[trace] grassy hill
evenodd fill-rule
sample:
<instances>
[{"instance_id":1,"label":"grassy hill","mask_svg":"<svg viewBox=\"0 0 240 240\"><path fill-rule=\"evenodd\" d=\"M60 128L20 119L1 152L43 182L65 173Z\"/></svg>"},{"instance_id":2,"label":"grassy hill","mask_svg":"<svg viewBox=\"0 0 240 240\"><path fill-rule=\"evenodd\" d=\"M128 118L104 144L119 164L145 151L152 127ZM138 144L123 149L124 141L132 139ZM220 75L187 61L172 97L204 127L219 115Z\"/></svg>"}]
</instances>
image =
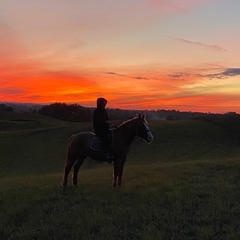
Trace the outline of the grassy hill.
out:
<instances>
[{"instance_id":1,"label":"grassy hill","mask_svg":"<svg viewBox=\"0 0 240 240\"><path fill-rule=\"evenodd\" d=\"M238 119L224 119L172 121L150 121L150 127L154 136L154 142L148 146L141 140L136 138L132 146L124 171L124 183L121 189L111 189L112 165L105 163L97 163L92 160L87 160L79 173L79 184L78 188L70 187L64 192L61 185L67 142L70 135L75 132L92 129L91 123L69 123L39 116L22 115L14 113L0 113L0 239L132 239L239 239L240 235L240 188L240 123Z\"/></svg>"}]
</instances>

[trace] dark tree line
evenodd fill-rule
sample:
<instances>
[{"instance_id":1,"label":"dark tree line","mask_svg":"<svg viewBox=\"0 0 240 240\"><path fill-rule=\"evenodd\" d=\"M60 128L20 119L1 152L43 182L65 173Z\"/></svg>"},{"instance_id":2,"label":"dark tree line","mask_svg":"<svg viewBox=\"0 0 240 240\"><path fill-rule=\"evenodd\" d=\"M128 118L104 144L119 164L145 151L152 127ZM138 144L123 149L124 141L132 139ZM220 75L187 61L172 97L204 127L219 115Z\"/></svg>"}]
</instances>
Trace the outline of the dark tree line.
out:
<instances>
[{"instance_id":1,"label":"dark tree line","mask_svg":"<svg viewBox=\"0 0 240 240\"><path fill-rule=\"evenodd\" d=\"M12 107L8 106L7 106L4 104L0 104L0 111L11 112L13 112L14 109Z\"/></svg>"},{"instance_id":2,"label":"dark tree line","mask_svg":"<svg viewBox=\"0 0 240 240\"><path fill-rule=\"evenodd\" d=\"M143 114L145 113L147 116L147 120L175 120L186 119L207 118L211 118L240 117L240 115L234 112L230 112L223 114L218 114L195 112L184 112L173 110L147 110L143 111L135 110L126 110L109 108L107 109L110 120L126 120L135 116L135 115L140 113ZM83 107L83 106L77 104L55 103L54 104L46 105L42 106L38 111L39 114L59 119L66 121L77 122L88 122L92 121L92 115L94 108Z\"/></svg>"},{"instance_id":3,"label":"dark tree line","mask_svg":"<svg viewBox=\"0 0 240 240\"><path fill-rule=\"evenodd\" d=\"M43 106L39 109L38 113L42 115L51 117L59 119L66 121L77 122L86 122L91 121L92 117L92 109L83 107L83 106L76 104L56 103L52 104Z\"/></svg>"},{"instance_id":4,"label":"dark tree line","mask_svg":"<svg viewBox=\"0 0 240 240\"><path fill-rule=\"evenodd\" d=\"M92 121L92 115L94 108L83 107L83 106L77 104L55 103L54 104L46 105L42 106L38 111L39 114L42 115L59 119L66 121L77 122L88 122ZM112 109L108 108L108 113L110 120L125 120L130 118L141 112L134 110L130 110Z\"/></svg>"}]
</instances>

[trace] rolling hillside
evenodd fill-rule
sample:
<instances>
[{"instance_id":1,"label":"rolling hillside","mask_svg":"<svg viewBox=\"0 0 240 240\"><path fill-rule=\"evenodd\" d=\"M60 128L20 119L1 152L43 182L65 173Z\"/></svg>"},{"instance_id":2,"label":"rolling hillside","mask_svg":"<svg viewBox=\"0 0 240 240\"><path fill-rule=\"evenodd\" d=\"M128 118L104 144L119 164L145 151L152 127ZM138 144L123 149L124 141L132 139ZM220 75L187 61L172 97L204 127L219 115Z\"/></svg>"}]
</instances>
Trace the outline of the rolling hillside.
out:
<instances>
[{"instance_id":1,"label":"rolling hillside","mask_svg":"<svg viewBox=\"0 0 240 240\"><path fill-rule=\"evenodd\" d=\"M87 160L79 173L79 188L69 187L66 191L62 190L61 183L68 138L72 133L84 130L92 130L91 123L69 123L49 118L11 113L0 114L0 150L1 154L0 171L0 239L238 239L240 235L240 218L240 192L239 188L240 180L240 123L238 119L225 119L170 121L149 121L154 137L154 141L150 146L137 137L134 141L124 171L124 183L122 189L111 189L112 164L98 163L92 160Z\"/></svg>"}]
</instances>

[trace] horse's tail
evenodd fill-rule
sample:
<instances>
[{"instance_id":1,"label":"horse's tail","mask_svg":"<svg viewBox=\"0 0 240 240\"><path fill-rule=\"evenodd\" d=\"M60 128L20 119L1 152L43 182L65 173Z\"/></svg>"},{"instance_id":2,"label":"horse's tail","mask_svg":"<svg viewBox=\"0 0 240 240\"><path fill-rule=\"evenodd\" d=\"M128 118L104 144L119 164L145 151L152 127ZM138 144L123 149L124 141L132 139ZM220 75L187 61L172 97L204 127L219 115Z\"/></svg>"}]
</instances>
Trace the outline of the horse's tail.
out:
<instances>
[{"instance_id":1,"label":"horse's tail","mask_svg":"<svg viewBox=\"0 0 240 240\"><path fill-rule=\"evenodd\" d=\"M68 141L67 150L67 151L66 161L68 161L69 157L70 159L71 146L73 139L74 135L71 135Z\"/></svg>"},{"instance_id":2,"label":"horse's tail","mask_svg":"<svg viewBox=\"0 0 240 240\"><path fill-rule=\"evenodd\" d=\"M71 146L74 135L71 135L69 139L68 138L67 151L65 162L65 166L68 166L70 164L71 158Z\"/></svg>"},{"instance_id":3,"label":"horse's tail","mask_svg":"<svg viewBox=\"0 0 240 240\"><path fill-rule=\"evenodd\" d=\"M74 161L73 160L71 157L71 147L74 135L73 135L69 138L67 148L67 154L66 158L65 163L63 182L63 186L67 186L67 178L72 166L73 166Z\"/></svg>"}]
</instances>

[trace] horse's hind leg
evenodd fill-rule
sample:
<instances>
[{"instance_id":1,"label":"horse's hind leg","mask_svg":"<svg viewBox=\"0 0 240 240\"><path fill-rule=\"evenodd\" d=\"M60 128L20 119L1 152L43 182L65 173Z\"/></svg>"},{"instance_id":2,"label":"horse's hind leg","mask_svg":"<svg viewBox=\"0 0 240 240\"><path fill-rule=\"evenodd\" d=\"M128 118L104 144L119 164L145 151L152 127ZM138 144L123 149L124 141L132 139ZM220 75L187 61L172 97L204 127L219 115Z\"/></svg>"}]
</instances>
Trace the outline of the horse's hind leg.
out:
<instances>
[{"instance_id":1,"label":"horse's hind leg","mask_svg":"<svg viewBox=\"0 0 240 240\"><path fill-rule=\"evenodd\" d=\"M77 186L77 183L78 173L81 166L84 161L84 158L82 157L77 159L79 160L75 163L74 168L73 175L72 184L75 186Z\"/></svg>"},{"instance_id":2,"label":"horse's hind leg","mask_svg":"<svg viewBox=\"0 0 240 240\"><path fill-rule=\"evenodd\" d=\"M74 163L77 159L75 156L72 156L68 155L66 162L66 164L64 170L63 182L63 186L65 187L67 186L67 182L69 173L70 172L72 167Z\"/></svg>"}]
</instances>

